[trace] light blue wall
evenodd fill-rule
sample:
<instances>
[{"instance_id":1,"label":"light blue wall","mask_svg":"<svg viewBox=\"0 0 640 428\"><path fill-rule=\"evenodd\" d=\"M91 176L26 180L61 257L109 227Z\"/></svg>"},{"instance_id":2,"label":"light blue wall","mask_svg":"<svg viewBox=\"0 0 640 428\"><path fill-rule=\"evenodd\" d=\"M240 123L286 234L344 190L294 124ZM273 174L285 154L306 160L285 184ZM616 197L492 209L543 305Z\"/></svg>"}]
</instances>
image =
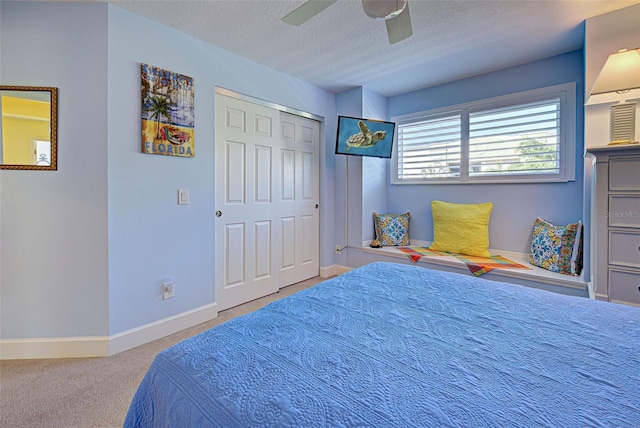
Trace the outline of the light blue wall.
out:
<instances>
[{"instance_id":1,"label":"light blue wall","mask_svg":"<svg viewBox=\"0 0 640 428\"><path fill-rule=\"evenodd\" d=\"M362 189L361 179L362 169L362 162L361 157L333 154L335 165L334 175L336 179L335 192L335 220L336 218L333 249L337 245L344 247L361 247L361 235ZM363 88L359 87L336 94L336 115L355 117L362 117L363 103ZM351 250L347 248L340 254L334 256L334 263L348 267L348 255ZM335 154L336 137L334 132L333 145L333 150Z\"/></svg>"},{"instance_id":2,"label":"light blue wall","mask_svg":"<svg viewBox=\"0 0 640 428\"><path fill-rule=\"evenodd\" d=\"M110 323L112 332L117 332L206 305L215 302L214 289L215 238L214 233L214 182L221 177L214 170L214 90L217 86L329 118L334 118L334 95L244 59L113 6L109 14L109 253L110 279ZM140 81L139 66L140 61L193 77L195 92L195 158L174 158L141 154L139 144ZM323 210L321 214L323 221L333 215L333 189L323 181L321 186ZM164 301L160 298L161 282L164 277L172 277L176 285L176 298ZM177 188L189 188L190 205L177 206ZM321 266L333 257L332 253L322 252ZM322 222L322 234L327 229ZM333 141L333 132L328 138Z\"/></svg>"},{"instance_id":3,"label":"light blue wall","mask_svg":"<svg viewBox=\"0 0 640 428\"><path fill-rule=\"evenodd\" d=\"M529 252L531 227L538 216L557 224L565 224L583 219L583 207L584 83L583 55L581 50L471 78L390 98L388 102L388 113L389 117L449 106L472 101L569 82L576 82L576 148L575 152L576 180L568 183L510 184L388 185L387 205L390 212L410 211L412 215L410 228L411 238L429 241L433 240L433 233L430 203L435 199L459 203L493 202L494 206L490 224L490 247L520 252Z\"/></svg>"},{"instance_id":4,"label":"light blue wall","mask_svg":"<svg viewBox=\"0 0 640 428\"><path fill-rule=\"evenodd\" d=\"M583 219L584 86L582 49L581 50L494 72L389 98L384 107L380 96L365 88L356 89L337 95L337 113L374 119L386 109L386 119L401 115L570 82L576 82L576 120L575 181L566 183L411 185L391 185L389 179L389 160L349 158L348 180L343 169L336 168L336 189L341 189L347 180L349 188L349 208L348 224L350 249L346 255L336 256L336 263L357 267L380 258L376 255L356 249L361 242L372 238L372 212L376 210L391 213L411 212L410 234L412 239L430 241L434 239L430 203L435 199L461 203L477 203L491 201L494 205L490 226L490 244L492 248L528 253L530 245L530 236L535 219L539 216L557 224L566 224ZM340 218L340 201L336 198L337 218ZM361 202L352 202L352 194L357 194L353 198L362 198ZM368 110L367 106L378 106Z\"/></svg>"},{"instance_id":5,"label":"light blue wall","mask_svg":"<svg viewBox=\"0 0 640 428\"><path fill-rule=\"evenodd\" d=\"M337 159L336 176L336 218L337 222L336 233L336 245L344 246L348 242L348 248L334 258L337 264L348 266L360 266L359 262L363 240L371 240L374 236L372 212L387 212L387 183L389 183L389 160L383 159L355 156L335 155ZM387 99L365 87L359 87L336 95L336 107L338 115L382 120L386 120L387 114Z\"/></svg>"},{"instance_id":6,"label":"light blue wall","mask_svg":"<svg viewBox=\"0 0 640 428\"><path fill-rule=\"evenodd\" d=\"M383 213L387 212L387 183L389 183L389 159L367 157L362 159L362 214L361 241L371 240L375 238L373 212ZM387 120L387 99L372 91L367 88L363 88L363 118L382 120Z\"/></svg>"},{"instance_id":7,"label":"light blue wall","mask_svg":"<svg viewBox=\"0 0 640 428\"><path fill-rule=\"evenodd\" d=\"M320 184L321 226L321 267L333 263L334 220L334 189L335 95L219 49L164 26L104 3L1 2L1 84L55 86L60 90L59 123L59 170L55 172L1 171L0 213L2 250L0 335L3 339L109 336L214 303L214 220L214 188L217 177L214 168L214 87L219 86L327 118L321 128ZM195 158L176 158L140 153L140 65L141 61L194 77L195 93ZM176 281L176 298L162 301L159 282L170 275ZM177 188L190 189L190 205L177 206Z\"/></svg>"},{"instance_id":8,"label":"light blue wall","mask_svg":"<svg viewBox=\"0 0 640 428\"><path fill-rule=\"evenodd\" d=\"M108 307L107 180L107 4L10 2L2 1L0 5L0 81L3 85L50 86L59 87L58 120L58 171L0 171L0 240L2 247L0 262L0 338L64 337L101 336L108 332Z\"/></svg>"}]
</instances>

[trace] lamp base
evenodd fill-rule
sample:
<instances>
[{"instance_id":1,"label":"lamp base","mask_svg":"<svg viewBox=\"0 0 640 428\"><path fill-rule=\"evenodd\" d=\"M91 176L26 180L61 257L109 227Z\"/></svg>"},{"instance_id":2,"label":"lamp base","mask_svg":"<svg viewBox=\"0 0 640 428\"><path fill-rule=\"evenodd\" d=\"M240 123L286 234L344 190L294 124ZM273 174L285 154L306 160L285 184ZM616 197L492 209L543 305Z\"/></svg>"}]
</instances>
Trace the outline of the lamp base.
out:
<instances>
[{"instance_id":1,"label":"lamp base","mask_svg":"<svg viewBox=\"0 0 640 428\"><path fill-rule=\"evenodd\" d=\"M627 141L632 142L635 138L635 124L636 102L624 102L622 103L615 104L610 107L610 141Z\"/></svg>"},{"instance_id":2,"label":"lamp base","mask_svg":"<svg viewBox=\"0 0 640 428\"><path fill-rule=\"evenodd\" d=\"M630 140L615 140L608 143L608 146L621 145L627 145L640 144L640 142L636 141L635 142Z\"/></svg>"}]
</instances>

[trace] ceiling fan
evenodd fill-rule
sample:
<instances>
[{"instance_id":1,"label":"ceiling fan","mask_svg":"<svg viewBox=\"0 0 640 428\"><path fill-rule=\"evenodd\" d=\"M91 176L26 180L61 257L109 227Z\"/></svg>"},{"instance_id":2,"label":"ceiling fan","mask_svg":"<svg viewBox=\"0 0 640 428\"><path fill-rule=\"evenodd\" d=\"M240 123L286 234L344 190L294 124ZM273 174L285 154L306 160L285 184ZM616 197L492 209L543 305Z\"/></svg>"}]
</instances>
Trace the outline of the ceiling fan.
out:
<instances>
[{"instance_id":1,"label":"ceiling fan","mask_svg":"<svg viewBox=\"0 0 640 428\"><path fill-rule=\"evenodd\" d=\"M412 29L409 9L408 0L362 0L362 6L367 16L376 19L381 19L385 21L388 36L390 44L394 44L412 36ZM281 19L286 23L292 25L300 25L307 21L327 8L338 0L309 0Z\"/></svg>"}]
</instances>

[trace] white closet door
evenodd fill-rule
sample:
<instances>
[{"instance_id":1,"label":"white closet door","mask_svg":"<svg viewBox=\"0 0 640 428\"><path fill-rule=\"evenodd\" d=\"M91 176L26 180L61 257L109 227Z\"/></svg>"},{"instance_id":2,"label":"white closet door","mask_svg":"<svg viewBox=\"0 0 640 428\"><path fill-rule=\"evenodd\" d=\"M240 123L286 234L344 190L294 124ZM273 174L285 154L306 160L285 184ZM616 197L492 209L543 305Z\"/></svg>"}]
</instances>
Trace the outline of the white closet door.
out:
<instances>
[{"instance_id":1,"label":"white closet door","mask_svg":"<svg viewBox=\"0 0 640 428\"><path fill-rule=\"evenodd\" d=\"M282 112L280 116L280 149L281 165L280 172L282 189L280 193L281 199L279 204L281 229L281 259L280 271L282 286L292 284L319 275L319 211L318 207L319 195L319 122L303 117Z\"/></svg>"},{"instance_id":2,"label":"white closet door","mask_svg":"<svg viewBox=\"0 0 640 428\"><path fill-rule=\"evenodd\" d=\"M280 225L277 220L279 213L278 205L280 184L277 172L280 168L278 131L279 130L279 111L216 93L216 138L215 142L216 194L216 224L215 228L216 250L216 298L220 311L275 292L279 289L279 254L273 250L280 247Z\"/></svg>"},{"instance_id":3,"label":"white closet door","mask_svg":"<svg viewBox=\"0 0 640 428\"><path fill-rule=\"evenodd\" d=\"M216 299L220 311L275 292L280 288L319 275L319 122L262 105L216 93L215 116L216 220Z\"/></svg>"}]
</instances>

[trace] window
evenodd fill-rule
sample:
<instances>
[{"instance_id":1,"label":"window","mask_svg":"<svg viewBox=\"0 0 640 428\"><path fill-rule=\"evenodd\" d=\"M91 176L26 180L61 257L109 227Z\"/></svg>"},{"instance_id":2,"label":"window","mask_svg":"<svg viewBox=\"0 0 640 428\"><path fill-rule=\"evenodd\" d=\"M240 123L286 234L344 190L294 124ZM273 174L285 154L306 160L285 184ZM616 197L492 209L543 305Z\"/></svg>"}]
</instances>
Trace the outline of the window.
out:
<instances>
[{"instance_id":1,"label":"window","mask_svg":"<svg viewBox=\"0 0 640 428\"><path fill-rule=\"evenodd\" d=\"M398 133L392 164L392 182L396 184L421 183L448 183L570 181L575 179L575 82L465 104L453 107L392 118L397 124Z\"/></svg>"}]
</instances>

